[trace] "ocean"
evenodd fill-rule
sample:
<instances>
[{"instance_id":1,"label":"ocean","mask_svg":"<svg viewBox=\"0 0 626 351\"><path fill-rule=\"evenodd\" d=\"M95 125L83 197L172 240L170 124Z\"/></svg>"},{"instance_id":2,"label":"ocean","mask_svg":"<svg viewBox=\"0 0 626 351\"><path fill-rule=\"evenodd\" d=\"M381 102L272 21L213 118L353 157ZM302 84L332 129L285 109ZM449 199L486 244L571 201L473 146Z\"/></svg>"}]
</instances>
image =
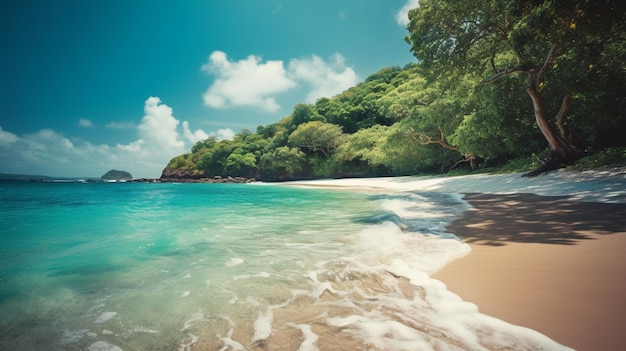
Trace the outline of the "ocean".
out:
<instances>
[{"instance_id":1,"label":"ocean","mask_svg":"<svg viewBox=\"0 0 626 351\"><path fill-rule=\"evenodd\" d=\"M0 350L303 350L553 350L568 349L536 331L513 325L478 312L478 307L461 299L429 275L454 259L469 253L470 248L444 228L469 207L460 194L436 187L416 191L361 191L344 188L327 189L260 184L94 183L90 182L36 182L0 181Z\"/></svg>"}]
</instances>

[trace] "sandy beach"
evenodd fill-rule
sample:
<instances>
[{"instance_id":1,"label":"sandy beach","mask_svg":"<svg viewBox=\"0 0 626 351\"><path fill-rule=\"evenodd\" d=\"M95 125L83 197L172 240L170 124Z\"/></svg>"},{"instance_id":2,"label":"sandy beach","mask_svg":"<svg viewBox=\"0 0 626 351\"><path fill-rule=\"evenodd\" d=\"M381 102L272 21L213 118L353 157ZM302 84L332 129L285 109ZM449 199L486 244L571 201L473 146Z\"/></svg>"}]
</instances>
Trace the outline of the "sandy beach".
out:
<instances>
[{"instance_id":1,"label":"sandy beach","mask_svg":"<svg viewBox=\"0 0 626 351\"><path fill-rule=\"evenodd\" d=\"M563 197L550 197L527 194L503 195L479 194L466 194L465 199L474 207L449 226L449 230L471 245L472 251L469 255L456 260L434 275L463 299L476 304L481 312L515 324L537 330L560 343L579 350L622 350L626 344L626 292L626 204L583 202L570 201Z\"/></svg>"},{"instance_id":2,"label":"sandy beach","mask_svg":"<svg viewBox=\"0 0 626 351\"><path fill-rule=\"evenodd\" d=\"M471 208L445 228L471 246L469 254L454 261L432 275L464 300L475 304L481 312L511 323L539 331L557 342L577 350L623 350L626 343L626 254L626 208L624 186L626 172L623 167L587 172L559 172L535 178L521 178L517 175L481 175L458 177L377 178L300 182L301 186L337 187L372 192L390 192L438 191L463 193Z\"/></svg>"}]
</instances>

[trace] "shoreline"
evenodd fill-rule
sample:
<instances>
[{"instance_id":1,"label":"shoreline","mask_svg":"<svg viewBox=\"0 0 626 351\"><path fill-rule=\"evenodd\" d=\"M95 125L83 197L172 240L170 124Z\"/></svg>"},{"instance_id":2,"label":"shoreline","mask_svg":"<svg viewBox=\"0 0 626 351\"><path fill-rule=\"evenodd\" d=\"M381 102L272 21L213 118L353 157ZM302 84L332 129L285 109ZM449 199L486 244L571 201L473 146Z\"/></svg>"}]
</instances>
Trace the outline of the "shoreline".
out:
<instances>
[{"instance_id":1,"label":"shoreline","mask_svg":"<svg viewBox=\"0 0 626 351\"><path fill-rule=\"evenodd\" d=\"M473 175L461 177L412 177L327 180L290 182L293 187L339 189L376 193L416 192L427 191L461 193L472 207L447 226L445 230L456 235L473 249L470 253L451 262L430 276L445 283L449 290L464 300L477 305L480 312L516 325L533 329L566 346L579 350L621 350L626 343L623 327L626 323L626 256L622 253L626 246L626 185L626 169L620 167L610 169L580 172L558 172L535 178L521 178L515 175Z\"/></svg>"},{"instance_id":2,"label":"shoreline","mask_svg":"<svg viewBox=\"0 0 626 351\"><path fill-rule=\"evenodd\" d=\"M626 258L622 253L626 245L626 204L574 202L562 197L548 197L529 194L501 195L479 194L466 194L465 198L473 207L446 228L471 246L473 252L448 264L432 276L448 285L448 289L466 301L475 303L481 312L514 324L537 330L560 343L578 350L621 350L626 343L623 327L626 323Z\"/></svg>"}]
</instances>

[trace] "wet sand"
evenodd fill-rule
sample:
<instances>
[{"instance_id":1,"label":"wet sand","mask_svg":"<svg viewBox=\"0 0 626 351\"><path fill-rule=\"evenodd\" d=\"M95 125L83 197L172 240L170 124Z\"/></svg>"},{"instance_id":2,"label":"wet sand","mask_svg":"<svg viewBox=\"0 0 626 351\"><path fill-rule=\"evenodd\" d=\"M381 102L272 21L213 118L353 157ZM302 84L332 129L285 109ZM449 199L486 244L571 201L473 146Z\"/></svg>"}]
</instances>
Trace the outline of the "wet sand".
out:
<instances>
[{"instance_id":1,"label":"wet sand","mask_svg":"<svg viewBox=\"0 0 626 351\"><path fill-rule=\"evenodd\" d=\"M472 252L448 265L433 276L445 283L449 289L465 300L476 304L481 312L515 324L535 329L558 342L579 350L622 350L626 344L626 221L626 204L572 202L563 197L549 197L526 194L503 195L467 194L465 198L474 208L467 212L448 227L449 231L459 236L472 247Z\"/></svg>"}]
</instances>

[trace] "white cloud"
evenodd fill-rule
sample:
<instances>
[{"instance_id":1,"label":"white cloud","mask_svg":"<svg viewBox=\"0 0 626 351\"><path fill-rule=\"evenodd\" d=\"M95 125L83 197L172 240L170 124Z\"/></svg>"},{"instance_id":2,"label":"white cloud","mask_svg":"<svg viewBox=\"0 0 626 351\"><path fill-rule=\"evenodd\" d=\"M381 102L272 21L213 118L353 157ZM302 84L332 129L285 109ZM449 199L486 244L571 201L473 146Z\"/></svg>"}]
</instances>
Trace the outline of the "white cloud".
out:
<instances>
[{"instance_id":1,"label":"white cloud","mask_svg":"<svg viewBox=\"0 0 626 351\"><path fill-rule=\"evenodd\" d=\"M218 108L225 108L237 106L255 106L269 112L276 112L280 107L276 100L277 95L297 87L299 83L305 83L310 89L306 97L306 102L314 102L321 97L330 97L345 90L354 85L360 80L353 69L345 66L345 59L339 54L333 55L328 62L315 55L299 59L292 59L288 64L286 70L283 61L270 61L262 62L261 58L250 54L245 60L235 61L229 60L225 52L216 51L211 54L207 63L202 66L201 70L215 76L215 81L203 95L204 101L207 106Z\"/></svg>"},{"instance_id":2,"label":"white cloud","mask_svg":"<svg viewBox=\"0 0 626 351\"><path fill-rule=\"evenodd\" d=\"M404 26L408 25L409 22L408 13L410 10L419 6L419 0L407 0L406 4L398 11L395 17L396 21L399 25Z\"/></svg>"},{"instance_id":3,"label":"white cloud","mask_svg":"<svg viewBox=\"0 0 626 351\"><path fill-rule=\"evenodd\" d=\"M94 126L93 122L87 119L81 118L78 122L79 126L86 128L91 128Z\"/></svg>"},{"instance_id":4,"label":"white cloud","mask_svg":"<svg viewBox=\"0 0 626 351\"><path fill-rule=\"evenodd\" d=\"M238 61L230 61L225 53L220 51L214 51L209 58L209 62L202 66L201 70L216 76L216 80L203 95L205 104L215 108L224 108L234 106L254 106L259 107L269 112L275 112L280 108L273 95L286 91L296 86L294 81L288 78L282 61L269 61L262 63L261 58L251 55L247 59Z\"/></svg>"},{"instance_id":5,"label":"white cloud","mask_svg":"<svg viewBox=\"0 0 626 351\"><path fill-rule=\"evenodd\" d=\"M174 117L172 109L166 105L157 97L151 97L145 101L143 118L137 128L138 139L127 144L107 145L97 145L87 142L73 142L62 134L50 129L42 129L35 133L18 136L0 129L0 159L6 160L0 167L0 173L42 174L56 176L87 176L98 177L111 169L120 169L128 171L135 177L157 178L170 159L187 151L193 144L189 138L189 134L196 138L209 135L200 129L192 133L187 122L183 122L181 131L179 120ZM218 133L229 134L221 129Z\"/></svg>"},{"instance_id":6,"label":"white cloud","mask_svg":"<svg viewBox=\"0 0 626 351\"><path fill-rule=\"evenodd\" d=\"M210 136L215 136L218 141L225 140L232 140L236 134L233 130L229 128L224 128L226 129L218 129L217 132L212 132L211 131Z\"/></svg>"},{"instance_id":7,"label":"white cloud","mask_svg":"<svg viewBox=\"0 0 626 351\"><path fill-rule=\"evenodd\" d=\"M14 143L18 140L18 137L14 134L3 130L1 126L0 127L0 146L7 146Z\"/></svg>"},{"instance_id":8,"label":"white cloud","mask_svg":"<svg viewBox=\"0 0 626 351\"><path fill-rule=\"evenodd\" d=\"M318 56L313 55L309 58L291 60L289 64L289 72L295 79L306 82L310 86L310 90L306 97L306 103L313 103L318 99L322 97L331 97L357 84L360 79L356 74L352 68L345 66L345 59L340 54L336 53L330 59L328 63Z\"/></svg>"},{"instance_id":9,"label":"white cloud","mask_svg":"<svg viewBox=\"0 0 626 351\"><path fill-rule=\"evenodd\" d=\"M144 110L145 115L137 128L140 138L146 141L146 145L152 149L173 150L184 151L185 142L178 137L177 126L180 122L172 115L173 111L169 106L162 104L160 98L156 97L150 97L145 101Z\"/></svg>"},{"instance_id":10,"label":"white cloud","mask_svg":"<svg viewBox=\"0 0 626 351\"><path fill-rule=\"evenodd\" d=\"M189 123L185 120L182 124L183 128L183 134L187 140L194 144L199 141L207 139L210 136L202 130L198 129L196 131L192 132L189 127Z\"/></svg>"}]
</instances>

